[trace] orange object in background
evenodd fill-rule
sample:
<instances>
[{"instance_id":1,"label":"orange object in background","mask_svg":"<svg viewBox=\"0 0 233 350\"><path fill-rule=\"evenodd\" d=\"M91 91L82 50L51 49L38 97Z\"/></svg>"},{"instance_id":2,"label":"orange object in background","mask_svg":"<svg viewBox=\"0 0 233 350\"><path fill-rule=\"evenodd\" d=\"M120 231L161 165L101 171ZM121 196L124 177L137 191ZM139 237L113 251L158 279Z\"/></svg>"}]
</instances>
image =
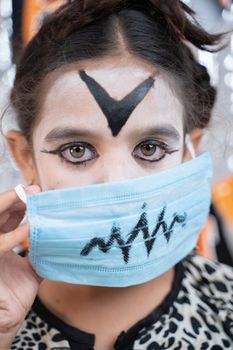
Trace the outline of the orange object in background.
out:
<instances>
[{"instance_id":1,"label":"orange object in background","mask_svg":"<svg viewBox=\"0 0 233 350\"><path fill-rule=\"evenodd\" d=\"M214 260L218 260L216 251L216 247L218 240L218 232L216 223L214 219L210 214L209 216L205 226L201 232L199 236L199 237L197 245L197 253L209 259Z\"/></svg>"},{"instance_id":2,"label":"orange object in background","mask_svg":"<svg viewBox=\"0 0 233 350\"><path fill-rule=\"evenodd\" d=\"M198 245L197 249L199 254L211 259L218 260L231 266L233 266L233 196L233 178L232 176L213 186L212 195L212 209L208 219L207 223L201 233L199 238Z\"/></svg>"},{"instance_id":3,"label":"orange object in background","mask_svg":"<svg viewBox=\"0 0 233 350\"><path fill-rule=\"evenodd\" d=\"M23 4L22 23L22 36L24 44L27 44L30 40L38 31L46 15L56 10L60 6L68 2L64 0L24 0Z\"/></svg>"},{"instance_id":4,"label":"orange object in background","mask_svg":"<svg viewBox=\"0 0 233 350\"><path fill-rule=\"evenodd\" d=\"M228 224L232 226L232 232L233 230L233 177L229 177L231 178L228 178L224 181L214 186L213 193L213 203L215 207L219 213L224 219L224 220L228 222Z\"/></svg>"},{"instance_id":5,"label":"orange object in background","mask_svg":"<svg viewBox=\"0 0 233 350\"><path fill-rule=\"evenodd\" d=\"M24 241L21 247L22 251L28 251L29 247L29 240L28 239Z\"/></svg>"}]
</instances>

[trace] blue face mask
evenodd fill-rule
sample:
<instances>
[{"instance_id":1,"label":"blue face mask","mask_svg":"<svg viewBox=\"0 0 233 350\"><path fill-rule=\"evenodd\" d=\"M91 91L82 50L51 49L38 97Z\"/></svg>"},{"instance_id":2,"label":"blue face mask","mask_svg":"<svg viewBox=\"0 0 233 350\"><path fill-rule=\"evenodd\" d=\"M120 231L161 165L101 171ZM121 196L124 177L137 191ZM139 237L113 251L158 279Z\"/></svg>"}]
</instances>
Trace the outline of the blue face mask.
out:
<instances>
[{"instance_id":1,"label":"blue face mask","mask_svg":"<svg viewBox=\"0 0 233 350\"><path fill-rule=\"evenodd\" d=\"M77 284L116 287L122 287L144 283L160 275L172 267L189 253L196 245L199 233L205 223L209 210L211 191L210 181L212 173L210 156L206 153L192 160L165 171L153 175L126 181L50 191L28 196L27 201L27 213L30 226L30 243L29 258L34 268L39 275L47 279Z\"/></svg>"}]
</instances>

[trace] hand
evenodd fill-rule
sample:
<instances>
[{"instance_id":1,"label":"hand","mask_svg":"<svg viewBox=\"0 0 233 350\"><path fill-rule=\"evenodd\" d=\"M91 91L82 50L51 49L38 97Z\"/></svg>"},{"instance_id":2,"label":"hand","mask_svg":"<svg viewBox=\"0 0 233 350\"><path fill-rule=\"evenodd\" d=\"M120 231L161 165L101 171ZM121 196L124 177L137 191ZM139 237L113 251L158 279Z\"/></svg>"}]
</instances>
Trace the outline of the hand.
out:
<instances>
[{"instance_id":1,"label":"hand","mask_svg":"<svg viewBox=\"0 0 233 350\"><path fill-rule=\"evenodd\" d=\"M20 244L29 237L29 224L18 226L24 217L26 206L21 201L14 190L7 192L0 194L0 339L1 349L8 349L23 321L26 315L30 309L38 291L39 285L42 280L33 269L27 257L23 258L11 250ZM25 189L26 194L40 192L39 186L31 186Z\"/></svg>"}]
</instances>

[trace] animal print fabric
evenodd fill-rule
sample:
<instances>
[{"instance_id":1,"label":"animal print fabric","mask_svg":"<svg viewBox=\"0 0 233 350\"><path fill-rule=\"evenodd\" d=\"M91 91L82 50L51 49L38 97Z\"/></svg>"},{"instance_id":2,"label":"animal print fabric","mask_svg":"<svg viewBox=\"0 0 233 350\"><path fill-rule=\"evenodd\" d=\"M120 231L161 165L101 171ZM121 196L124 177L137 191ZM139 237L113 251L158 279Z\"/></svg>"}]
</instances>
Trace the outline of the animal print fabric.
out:
<instances>
[{"instance_id":1,"label":"animal print fabric","mask_svg":"<svg viewBox=\"0 0 233 350\"><path fill-rule=\"evenodd\" d=\"M182 277L175 287L177 290L171 292L174 297L168 298L146 318L126 332L122 332L115 344L114 349L119 350L212 350L233 350L233 269L227 266L206 259L200 256L192 254L182 261L183 273ZM87 346L70 345L69 340L66 336L49 322L44 320L32 309L25 320L12 345L10 350L72 350L89 350L94 348Z\"/></svg>"}]
</instances>

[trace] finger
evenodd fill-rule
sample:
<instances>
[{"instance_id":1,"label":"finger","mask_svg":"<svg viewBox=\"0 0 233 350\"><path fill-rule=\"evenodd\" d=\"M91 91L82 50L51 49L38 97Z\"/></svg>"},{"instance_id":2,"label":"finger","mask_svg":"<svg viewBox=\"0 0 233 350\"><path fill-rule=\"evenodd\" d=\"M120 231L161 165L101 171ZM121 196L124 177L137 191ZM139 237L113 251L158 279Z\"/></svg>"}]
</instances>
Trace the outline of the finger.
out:
<instances>
[{"instance_id":1,"label":"finger","mask_svg":"<svg viewBox=\"0 0 233 350\"><path fill-rule=\"evenodd\" d=\"M0 213L3 212L4 212L9 209L12 205L16 203L20 203L21 201L14 190L11 190L0 194Z\"/></svg>"},{"instance_id":2,"label":"finger","mask_svg":"<svg viewBox=\"0 0 233 350\"><path fill-rule=\"evenodd\" d=\"M3 223L2 223L0 227L0 231L6 233L13 230L20 224L23 219L25 215L25 211L18 211L14 213L9 213L9 215L8 220L7 220Z\"/></svg>"},{"instance_id":3,"label":"finger","mask_svg":"<svg viewBox=\"0 0 233 350\"><path fill-rule=\"evenodd\" d=\"M12 206L9 210L10 212L25 211L26 207L25 203L21 202L20 203L16 203L12 205Z\"/></svg>"},{"instance_id":4,"label":"finger","mask_svg":"<svg viewBox=\"0 0 233 350\"><path fill-rule=\"evenodd\" d=\"M13 230L20 224L23 219L25 215L25 211L26 209L24 204L22 203L17 203L17 204L12 207L8 210L0 214L0 232L2 232L6 233Z\"/></svg>"},{"instance_id":5,"label":"finger","mask_svg":"<svg viewBox=\"0 0 233 350\"><path fill-rule=\"evenodd\" d=\"M27 195L32 194L39 193L41 190L39 186L37 185L32 185L27 187L26 186L25 191Z\"/></svg>"},{"instance_id":6,"label":"finger","mask_svg":"<svg viewBox=\"0 0 233 350\"><path fill-rule=\"evenodd\" d=\"M5 211L12 207L11 206L22 202L15 191L16 190L11 190L0 194L0 213ZM33 185L25 188L26 195L27 194L31 194L35 193L40 192L40 190L39 186Z\"/></svg>"},{"instance_id":7,"label":"finger","mask_svg":"<svg viewBox=\"0 0 233 350\"><path fill-rule=\"evenodd\" d=\"M11 219L17 216L24 216L25 214L26 207L24 203L20 202L22 203L17 203L15 204L10 208L4 212L1 213L0 218L0 230L1 232L1 227L6 221Z\"/></svg>"},{"instance_id":8,"label":"finger","mask_svg":"<svg viewBox=\"0 0 233 350\"><path fill-rule=\"evenodd\" d=\"M2 231L2 226L8 221L10 217L10 213L6 211L7 212L2 213L0 217L0 231Z\"/></svg>"},{"instance_id":9,"label":"finger","mask_svg":"<svg viewBox=\"0 0 233 350\"><path fill-rule=\"evenodd\" d=\"M0 257L20 244L26 239L29 237L29 224L25 224L10 232L5 234L0 235Z\"/></svg>"}]
</instances>

